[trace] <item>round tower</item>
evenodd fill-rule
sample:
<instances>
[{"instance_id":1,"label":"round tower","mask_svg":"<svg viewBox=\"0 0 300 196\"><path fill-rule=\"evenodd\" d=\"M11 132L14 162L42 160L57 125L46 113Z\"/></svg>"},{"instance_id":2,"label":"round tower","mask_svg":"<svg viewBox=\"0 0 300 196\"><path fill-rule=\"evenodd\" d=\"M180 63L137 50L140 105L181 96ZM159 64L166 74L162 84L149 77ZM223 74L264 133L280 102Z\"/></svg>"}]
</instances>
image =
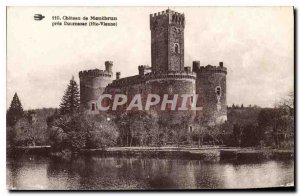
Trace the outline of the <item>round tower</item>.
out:
<instances>
[{"instance_id":1,"label":"round tower","mask_svg":"<svg viewBox=\"0 0 300 196\"><path fill-rule=\"evenodd\" d=\"M200 61L193 61L193 72L197 73L196 86L196 94L198 94L198 106L202 107L202 111L197 112L197 118L198 122L209 125L214 125L224 123L227 119L227 113L226 90L226 82L227 68L223 67L223 62L219 62L219 66L213 66L209 65L205 66L200 66Z\"/></svg>"},{"instance_id":2,"label":"round tower","mask_svg":"<svg viewBox=\"0 0 300 196\"><path fill-rule=\"evenodd\" d=\"M173 99L175 95L179 97L176 106L181 105L181 96L186 94L191 95L195 95L195 83L196 75L192 73L190 68L184 66L184 40L185 18L185 14L167 9L166 11L155 13L150 15L151 45L151 65L152 73L148 76L146 83L150 93L160 95L161 99L166 95L169 96L168 99ZM196 112L192 110L185 111L177 110L170 110L160 111L159 114L163 120L170 124L183 125L183 119L189 116L195 116Z\"/></svg>"},{"instance_id":3,"label":"round tower","mask_svg":"<svg viewBox=\"0 0 300 196\"><path fill-rule=\"evenodd\" d=\"M183 121L187 121L187 118L194 119L195 115L196 115L196 111L191 109L192 101L192 96L189 96L187 101L184 101L182 95L195 95L196 79L196 75L190 71L183 72L179 71L177 72L160 73L152 74L148 75L146 81L146 88L148 93L155 94L160 96L161 100L160 104L158 104L157 108L160 118L167 123L171 125L172 124L183 125ZM174 103L175 109L172 109L172 104L168 104L165 110L161 110L162 102L165 95L168 100L174 100L175 95L178 97ZM182 106L188 108L186 109L180 109Z\"/></svg>"},{"instance_id":4,"label":"round tower","mask_svg":"<svg viewBox=\"0 0 300 196\"><path fill-rule=\"evenodd\" d=\"M113 63L110 61L106 61L105 64L105 70L100 70L98 69L82 71L79 72L80 84L80 104L82 109L87 110L93 113L94 112L98 112L96 103L99 97L104 91L107 85L111 83L113 79L113 75L112 70Z\"/></svg>"}]
</instances>

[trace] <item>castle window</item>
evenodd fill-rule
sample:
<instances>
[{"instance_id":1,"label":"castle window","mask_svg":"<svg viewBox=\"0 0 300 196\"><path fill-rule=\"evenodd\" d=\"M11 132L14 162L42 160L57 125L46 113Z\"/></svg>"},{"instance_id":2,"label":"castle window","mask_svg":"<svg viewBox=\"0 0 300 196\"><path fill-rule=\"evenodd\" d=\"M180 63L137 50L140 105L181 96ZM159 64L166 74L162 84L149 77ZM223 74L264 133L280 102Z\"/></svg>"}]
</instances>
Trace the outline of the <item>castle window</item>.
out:
<instances>
[{"instance_id":1,"label":"castle window","mask_svg":"<svg viewBox=\"0 0 300 196\"><path fill-rule=\"evenodd\" d=\"M92 111L95 111L96 107L95 108L95 103L92 103Z\"/></svg>"},{"instance_id":2,"label":"castle window","mask_svg":"<svg viewBox=\"0 0 300 196\"><path fill-rule=\"evenodd\" d=\"M217 96L220 96L221 94L221 87L219 86L217 87L216 88L216 92Z\"/></svg>"},{"instance_id":3,"label":"castle window","mask_svg":"<svg viewBox=\"0 0 300 196\"><path fill-rule=\"evenodd\" d=\"M168 87L168 93L171 94L173 93L173 89L171 85Z\"/></svg>"},{"instance_id":4,"label":"castle window","mask_svg":"<svg viewBox=\"0 0 300 196\"><path fill-rule=\"evenodd\" d=\"M181 53L179 51L179 45L180 44L176 43L174 45L174 50L176 54L177 54Z\"/></svg>"}]
</instances>

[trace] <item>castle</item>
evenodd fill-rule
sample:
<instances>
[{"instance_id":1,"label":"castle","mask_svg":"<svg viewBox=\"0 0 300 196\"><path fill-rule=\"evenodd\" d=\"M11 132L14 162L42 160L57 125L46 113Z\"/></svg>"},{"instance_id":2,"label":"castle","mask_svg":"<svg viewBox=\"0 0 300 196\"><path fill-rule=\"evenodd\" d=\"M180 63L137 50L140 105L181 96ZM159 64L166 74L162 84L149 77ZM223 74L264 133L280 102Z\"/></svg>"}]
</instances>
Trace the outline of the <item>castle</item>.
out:
<instances>
[{"instance_id":1,"label":"castle","mask_svg":"<svg viewBox=\"0 0 300 196\"><path fill-rule=\"evenodd\" d=\"M198 102L202 110L193 112L194 122L206 123L210 125L219 124L227 120L226 89L226 78L227 70L221 61L218 66L206 65L208 66L200 66L200 61L193 61L192 68L184 65L184 41L185 15L168 9L162 12L150 14L151 46L151 66L143 65L138 66L138 75L122 78L120 72L116 72L116 78L113 80L113 61L105 61L105 70L96 69L79 72L80 84L80 97L81 107L91 113L99 113L96 102L101 94L106 93L120 93L128 95L141 94L145 95L150 93L155 94L198 94ZM179 111L171 113L161 112L162 117L171 119L172 122L180 123L180 121L186 114Z\"/></svg>"}]
</instances>

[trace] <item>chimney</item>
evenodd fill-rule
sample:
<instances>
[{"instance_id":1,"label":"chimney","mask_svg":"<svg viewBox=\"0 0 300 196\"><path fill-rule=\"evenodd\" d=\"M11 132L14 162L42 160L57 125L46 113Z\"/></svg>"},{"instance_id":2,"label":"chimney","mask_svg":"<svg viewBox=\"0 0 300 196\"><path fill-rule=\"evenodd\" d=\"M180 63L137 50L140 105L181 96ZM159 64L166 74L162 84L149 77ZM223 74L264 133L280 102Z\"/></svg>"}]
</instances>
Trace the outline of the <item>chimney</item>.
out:
<instances>
[{"instance_id":1,"label":"chimney","mask_svg":"<svg viewBox=\"0 0 300 196\"><path fill-rule=\"evenodd\" d=\"M187 72L191 72L191 67L184 67L184 71Z\"/></svg>"},{"instance_id":2,"label":"chimney","mask_svg":"<svg viewBox=\"0 0 300 196\"><path fill-rule=\"evenodd\" d=\"M146 68L142 65L140 65L139 67L138 65L139 75L144 75L145 71L144 73L145 69Z\"/></svg>"},{"instance_id":3,"label":"chimney","mask_svg":"<svg viewBox=\"0 0 300 196\"><path fill-rule=\"evenodd\" d=\"M121 72L116 72L116 80L119 80L121 76Z\"/></svg>"},{"instance_id":4,"label":"chimney","mask_svg":"<svg viewBox=\"0 0 300 196\"><path fill-rule=\"evenodd\" d=\"M200 70L200 61L193 61L193 64L192 71L195 72L199 70Z\"/></svg>"},{"instance_id":5,"label":"chimney","mask_svg":"<svg viewBox=\"0 0 300 196\"><path fill-rule=\"evenodd\" d=\"M223 67L223 62L219 62L219 65L222 69Z\"/></svg>"}]
</instances>

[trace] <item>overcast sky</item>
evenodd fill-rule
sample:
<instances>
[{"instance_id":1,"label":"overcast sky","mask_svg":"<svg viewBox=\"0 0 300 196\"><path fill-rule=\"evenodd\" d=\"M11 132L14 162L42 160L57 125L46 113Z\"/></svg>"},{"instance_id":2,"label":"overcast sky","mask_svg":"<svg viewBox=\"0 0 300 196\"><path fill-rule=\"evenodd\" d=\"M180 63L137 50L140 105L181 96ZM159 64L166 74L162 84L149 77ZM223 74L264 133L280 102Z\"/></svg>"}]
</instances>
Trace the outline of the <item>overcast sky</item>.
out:
<instances>
[{"instance_id":1,"label":"overcast sky","mask_svg":"<svg viewBox=\"0 0 300 196\"><path fill-rule=\"evenodd\" d=\"M149 14L165 10L168 7L71 7L8 7L7 19L7 108L10 103L14 93L17 92L25 109L48 107L58 107L64 91L72 76L79 82L78 71L97 68L104 69L104 61L109 60L114 61L113 72L121 71L122 77L138 74L137 65L151 65L151 52L149 18ZM227 81L227 105L237 104L254 105L269 107L294 88L294 50L293 46L294 40L293 11L292 7L192 7L170 7L173 11L184 12L186 20L185 35L185 66L191 66L193 60L200 60L202 66L207 64L218 65L218 61L223 61L228 70ZM118 18L118 27L76 27L68 26L52 27L51 16L110 16ZM42 14L46 17L43 21L33 21L33 14Z\"/></svg>"}]
</instances>

